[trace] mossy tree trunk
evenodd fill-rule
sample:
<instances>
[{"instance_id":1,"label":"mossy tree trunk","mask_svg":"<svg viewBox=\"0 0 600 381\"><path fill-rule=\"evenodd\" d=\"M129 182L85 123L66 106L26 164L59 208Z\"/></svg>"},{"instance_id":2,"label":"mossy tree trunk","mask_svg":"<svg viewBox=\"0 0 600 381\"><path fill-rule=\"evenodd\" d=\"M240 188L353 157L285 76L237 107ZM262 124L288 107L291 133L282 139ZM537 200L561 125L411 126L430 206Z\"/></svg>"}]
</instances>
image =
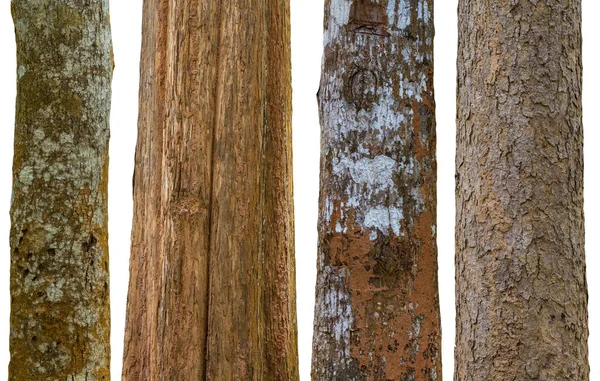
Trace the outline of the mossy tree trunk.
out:
<instances>
[{"instance_id":1,"label":"mossy tree trunk","mask_svg":"<svg viewBox=\"0 0 600 381\"><path fill-rule=\"evenodd\" d=\"M110 88L113 66L108 4L107 0L61 0L12 0L12 7L17 43L17 91L10 243L11 247L11 315L9 380L109 380L110 340L107 207L109 116L111 95Z\"/></svg>"},{"instance_id":2,"label":"mossy tree trunk","mask_svg":"<svg viewBox=\"0 0 600 381\"><path fill-rule=\"evenodd\" d=\"M312 372L312 380L441 380L441 333L437 283L435 122L433 88L433 1L427 0L325 0L325 45L319 101L322 136L318 266Z\"/></svg>"},{"instance_id":3,"label":"mossy tree trunk","mask_svg":"<svg viewBox=\"0 0 600 381\"><path fill-rule=\"evenodd\" d=\"M291 134L291 73L288 0L244 0L235 2L215 0L144 0L139 129L134 180L134 216L124 359L123 380L298 380L293 224Z\"/></svg>"},{"instance_id":4,"label":"mossy tree trunk","mask_svg":"<svg viewBox=\"0 0 600 381\"><path fill-rule=\"evenodd\" d=\"M581 88L581 0L507 1L459 0L459 21L457 145L457 227L456 237L457 323L455 380L589 380L587 340L587 296L585 276L583 203L583 142Z\"/></svg>"}]
</instances>

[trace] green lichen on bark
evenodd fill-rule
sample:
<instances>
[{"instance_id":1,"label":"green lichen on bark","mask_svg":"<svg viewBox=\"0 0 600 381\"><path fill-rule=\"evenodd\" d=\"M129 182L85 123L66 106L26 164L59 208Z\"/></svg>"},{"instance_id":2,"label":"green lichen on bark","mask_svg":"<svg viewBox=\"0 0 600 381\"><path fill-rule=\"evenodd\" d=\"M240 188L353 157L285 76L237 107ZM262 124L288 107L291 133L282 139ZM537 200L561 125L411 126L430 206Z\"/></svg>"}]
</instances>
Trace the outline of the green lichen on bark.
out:
<instances>
[{"instance_id":1,"label":"green lichen on bark","mask_svg":"<svg viewBox=\"0 0 600 381\"><path fill-rule=\"evenodd\" d=\"M110 353L107 212L107 189L110 92L113 64L107 0L13 0L12 7L17 46L17 90L10 239L11 253L11 315L9 380L108 380Z\"/></svg>"}]
</instances>

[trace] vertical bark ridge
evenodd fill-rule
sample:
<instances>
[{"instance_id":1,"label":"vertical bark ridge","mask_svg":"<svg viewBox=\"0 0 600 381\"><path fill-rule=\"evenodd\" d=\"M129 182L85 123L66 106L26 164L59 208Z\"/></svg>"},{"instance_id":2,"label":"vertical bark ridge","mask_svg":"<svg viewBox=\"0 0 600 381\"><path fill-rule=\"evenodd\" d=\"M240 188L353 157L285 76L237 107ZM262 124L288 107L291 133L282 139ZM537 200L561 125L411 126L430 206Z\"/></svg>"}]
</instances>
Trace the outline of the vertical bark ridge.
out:
<instances>
[{"instance_id":1,"label":"vertical bark ridge","mask_svg":"<svg viewBox=\"0 0 600 381\"><path fill-rule=\"evenodd\" d=\"M200 379L205 372L205 343L207 334L208 284L209 211L211 201L212 121L215 107L216 77L216 20L210 15L219 8L207 1L184 2L148 1L144 6L144 15L140 102L140 116L134 194L136 204L132 240L131 276L125 349L123 379ZM155 286L149 290L140 289L137 279L142 283ZM205 38L189 31L209 32ZM145 301L139 308L135 305ZM146 258L148 250L152 256Z\"/></svg>"},{"instance_id":2,"label":"vertical bark ridge","mask_svg":"<svg viewBox=\"0 0 600 381\"><path fill-rule=\"evenodd\" d=\"M437 256L435 226L436 201L435 122L433 90L433 2L429 0L327 0L325 4L324 55L320 90L318 95L322 130L318 268L313 349L312 379L320 380L441 380L441 341L437 278Z\"/></svg>"},{"instance_id":3,"label":"vertical bark ridge","mask_svg":"<svg viewBox=\"0 0 600 381\"><path fill-rule=\"evenodd\" d=\"M290 35L290 12L287 0L268 0L265 9L266 23L267 27L265 43L266 73L266 109L264 166L265 170L264 182L265 196L264 212L265 262L271 266L265 266L265 284L276 285L267 289L264 303L265 309L266 323L263 327L265 338L265 360L267 367L263 380L297 380L299 376L297 359L298 349L296 344L297 330L295 294L294 233L292 147L289 143L292 139L292 108L291 70L286 70L279 75L273 75L281 65L281 57L285 57L287 65L292 66L289 60L291 56Z\"/></svg>"},{"instance_id":4,"label":"vertical bark ridge","mask_svg":"<svg viewBox=\"0 0 600 381\"><path fill-rule=\"evenodd\" d=\"M587 297L585 271L583 208L583 134L581 116L581 1L460 1L459 6L459 27L457 125L457 204L456 261L457 323L455 380L589 380L587 340Z\"/></svg>"},{"instance_id":5,"label":"vertical bark ridge","mask_svg":"<svg viewBox=\"0 0 600 381\"><path fill-rule=\"evenodd\" d=\"M13 0L11 4L17 44L17 90L10 243L11 247L11 316L9 380L110 380L110 328L107 207L109 116L113 64L108 2L100 0L80 1Z\"/></svg>"},{"instance_id":6,"label":"vertical bark ridge","mask_svg":"<svg viewBox=\"0 0 600 381\"><path fill-rule=\"evenodd\" d=\"M131 275L123 379L175 380L192 379L223 380L297 380L297 358L293 246L293 220L291 176L291 107L289 29L289 5L287 1L248 0L232 3L203 0L146 0L144 7L143 46L141 70L140 115L134 194L136 212L132 237Z\"/></svg>"},{"instance_id":7,"label":"vertical bark ridge","mask_svg":"<svg viewBox=\"0 0 600 381\"><path fill-rule=\"evenodd\" d=\"M212 128L213 130L211 142L211 159L210 198L209 219L209 229L208 227L209 243L208 250L212 249L213 235L213 231L210 227L213 226L213 215L212 210L215 203L214 175L215 159L216 135L214 132L219 124L220 108L221 104L217 102L216 107L217 109L214 116L214 120ZM222 88L220 77L222 63L221 62L221 46L223 35L223 15L222 4L220 1L217 26L218 24L218 35L217 40L218 44L217 49L217 71L216 90L215 88L216 99L220 99ZM210 271L211 269L210 262L210 256L209 254L206 276L208 287L209 291L211 287ZM208 301L206 308L206 330L208 333L209 325L209 318L208 320L210 301L210 292L207 297ZM209 341L207 335L204 342L205 348L205 359L207 359L209 355ZM207 380L208 376L205 368L202 378Z\"/></svg>"}]
</instances>

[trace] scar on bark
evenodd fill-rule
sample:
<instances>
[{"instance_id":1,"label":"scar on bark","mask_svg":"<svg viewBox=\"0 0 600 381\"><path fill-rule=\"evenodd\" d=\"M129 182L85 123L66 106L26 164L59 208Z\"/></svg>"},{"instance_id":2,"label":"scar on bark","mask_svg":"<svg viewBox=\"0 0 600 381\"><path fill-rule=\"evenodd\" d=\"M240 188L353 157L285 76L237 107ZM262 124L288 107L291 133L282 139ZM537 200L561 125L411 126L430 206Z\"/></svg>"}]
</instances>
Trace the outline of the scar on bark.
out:
<instances>
[{"instance_id":1,"label":"scar on bark","mask_svg":"<svg viewBox=\"0 0 600 381\"><path fill-rule=\"evenodd\" d=\"M350 13L349 21L348 25L355 33L388 37L391 35L387 32L388 18L383 6L375 3L370 0L357 0L352 3Z\"/></svg>"},{"instance_id":2,"label":"scar on bark","mask_svg":"<svg viewBox=\"0 0 600 381\"><path fill-rule=\"evenodd\" d=\"M348 85L348 93L349 98L356 107L358 109L367 109L377 101L378 84L379 80L376 72L368 69L356 69L349 78Z\"/></svg>"}]
</instances>

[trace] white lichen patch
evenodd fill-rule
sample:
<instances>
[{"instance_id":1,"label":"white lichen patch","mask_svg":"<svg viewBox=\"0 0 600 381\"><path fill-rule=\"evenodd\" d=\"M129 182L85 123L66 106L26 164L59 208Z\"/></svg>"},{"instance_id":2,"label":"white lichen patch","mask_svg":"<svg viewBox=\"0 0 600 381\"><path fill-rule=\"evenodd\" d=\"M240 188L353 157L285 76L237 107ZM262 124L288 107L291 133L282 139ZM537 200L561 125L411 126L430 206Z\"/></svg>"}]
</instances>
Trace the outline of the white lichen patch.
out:
<instances>
[{"instance_id":1,"label":"white lichen patch","mask_svg":"<svg viewBox=\"0 0 600 381\"><path fill-rule=\"evenodd\" d=\"M44 139L40 145L41 150L47 155L51 154L51 153L59 151L61 147L60 144L52 139Z\"/></svg>"},{"instance_id":2,"label":"white lichen patch","mask_svg":"<svg viewBox=\"0 0 600 381\"><path fill-rule=\"evenodd\" d=\"M417 15L418 19L423 21L425 23L429 23L431 16L429 8L427 1L423 0L422 0L418 2L417 11Z\"/></svg>"},{"instance_id":3,"label":"white lichen patch","mask_svg":"<svg viewBox=\"0 0 600 381\"><path fill-rule=\"evenodd\" d=\"M63 292L62 288L66 280L62 279L57 282L52 284L46 288L46 293L47 299L51 302L57 302L61 300L63 296Z\"/></svg>"},{"instance_id":4,"label":"white lichen patch","mask_svg":"<svg viewBox=\"0 0 600 381\"><path fill-rule=\"evenodd\" d=\"M321 291L324 293L317 298L318 302L315 307L316 322L334 321L332 328L315 326L315 336L326 335L331 335L339 345L339 358L347 358L350 354L350 333L353 322L352 307L349 294L342 289L337 287L330 287ZM327 278L327 284L343 286L347 283L349 275L348 270L342 268L338 270L330 266L325 266L320 276ZM316 340L316 342L326 342L323 340Z\"/></svg>"},{"instance_id":5,"label":"white lichen patch","mask_svg":"<svg viewBox=\"0 0 600 381\"><path fill-rule=\"evenodd\" d=\"M34 365L36 369L39 373L44 373L46 372L46 368L39 363L35 363L35 365Z\"/></svg>"},{"instance_id":6,"label":"white lichen patch","mask_svg":"<svg viewBox=\"0 0 600 381\"><path fill-rule=\"evenodd\" d=\"M389 234L389 230L391 229L395 235L400 235L400 222L402 219L402 211L400 208L392 207L377 206L369 209L365 216L363 225L367 228L376 229L385 234Z\"/></svg>"},{"instance_id":7,"label":"white lichen patch","mask_svg":"<svg viewBox=\"0 0 600 381\"><path fill-rule=\"evenodd\" d=\"M77 325L85 327L86 326L90 326L94 324L98 321L98 312L94 309L87 306L79 305L81 306L76 307L75 322Z\"/></svg>"},{"instance_id":8,"label":"white lichen patch","mask_svg":"<svg viewBox=\"0 0 600 381\"><path fill-rule=\"evenodd\" d=\"M19 173L19 180L21 184L26 185L31 185L33 182L34 178L34 174L33 167L29 166L24 166Z\"/></svg>"},{"instance_id":9,"label":"white lichen patch","mask_svg":"<svg viewBox=\"0 0 600 381\"><path fill-rule=\"evenodd\" d=\"M410 0L397 0L398 2L397 9L397 13L394 9L392 12L397 14L394 24L400 30L404 29L410 26L411 22L411 9ZM394 3L396 1L390 0L390 3ZM391 10L388 6L388 12ZM390 13L388 13L389 18Z\"/></svg>"},{"instance_id":10,"label":"white lichen patch","mask_svg":"<svg viewBox=\"0 0 600 381\"><path fill-rule=\"evenodd\" d=\"M42 141L45 137L45 132L43 129L39 128L33 131L33 141L36 143L38 143Z\"/></svg>"},{"instance_id":11,"label":"white lichen patch","mask_svg":"<svg viewBox=\"0 0 600 381\"><path fill-rule=\"evenodd\" d=\"M61 144L65 145L66 144L71 144L73 143L73 139L74 137L72 133L61 133L59 139Z\"/></svg>"},{"instance_id":12,"label":"white lichen patch","mask_svg":"<svg viewBox=\"0 0 600 381\"><path fill-rule=\"evenodd\" d=\"M45 237L46 241L51 241L54 237L59 231L59 228L56 226L52 224L44 224L43 227L46 234L45 233Z\"/></svg>"},{"instance_id":13,"label":"white lichen patch","mask_svg":"<svg viewBox=\"0 0 600 381\"><path fill-rule=\"evenodd\" d=\"M436 369L435 368L431 368L430 371L430 380L433 381L438 381L438 374Z\"/></svg>"},{"instance_id":14,"label":"white lichen patch","mask_svg":"<svg viewBox=\"0 0 600 381\"><path fill-rule=\"evenodd\" d=\"M364 157L356 161L348 157L342 157L341 159L335 158L332 165L333 173L338 174L348 170L353 180L357 183L365 185L370 189L377 191L382 191L394 186L392 176L398 167L394 159L381 155L372 159Z\"/></svg>"},{"instance_id":15,"label":"white lichen patch","mask_svg":"<svg viewBox=\"0 0 600 381\"><path fill-rule=\"evenodd\" d=\"M27 70L25 66L23 65L19 65L17 71L18 80L19 79L21 79L25 74Z\"/></svg>"},{"instance_id":16,"label":"white lichen patch","mask_svg":"<svg viewBox=\"0 0 600 381\"><path fill-rule=\"evenodd\" d=\"M403 218L403 210L404 198L399 195L394 178L402 179L404 177L413 175L416 164L412 156L408 161L405 156L401 158L402 164L385 155L379 155L373 158L363 157L357 154L351 156L361 158L357 159L346 156L332 159L332 173L347 182L345 202L341 204L342 210L345 206L353 208L355 216L355 221L370 231L370 238L374 240L377 236L377 231L387 236L391 231L396 235L402 235L401 228L401 222ZM324 211L326 220L329 221L333 212L333 203L326 198ZM412 190L410 194L415 199L414 203L421 209L422 205L422 196L420 190ZM346 227L338 221L336 225L336 232L346 232ZM394 200L392 205L389 200Z\"/></svg>"},{"instance_id":17,"label":"white lichen patch","mask_svg":"<svg viewBox=\"0 0 600 381\"><path fill-rule=\"evenodd\" d=\"M96 208L94 211L93 216L94 225L95 224L98 226L104 226L105 222L105 215L104 211L100 208Z\"/></svg>"},{"instance_id":18,"label":"white lichen patch","mask_svg":"<svg viewBox=\"0 0 600 381\"><path fill-rule=\"evenodd\" d=\"M330 5L329 9L330 17L334 22L328 24L329 28L324 31L324 46L327 46L333 39L339 35L340 28L347 24L349 20L350 9L351 5L351 1L347 0L331 0L329 4Z\"/></svg>"}]
</instances>

